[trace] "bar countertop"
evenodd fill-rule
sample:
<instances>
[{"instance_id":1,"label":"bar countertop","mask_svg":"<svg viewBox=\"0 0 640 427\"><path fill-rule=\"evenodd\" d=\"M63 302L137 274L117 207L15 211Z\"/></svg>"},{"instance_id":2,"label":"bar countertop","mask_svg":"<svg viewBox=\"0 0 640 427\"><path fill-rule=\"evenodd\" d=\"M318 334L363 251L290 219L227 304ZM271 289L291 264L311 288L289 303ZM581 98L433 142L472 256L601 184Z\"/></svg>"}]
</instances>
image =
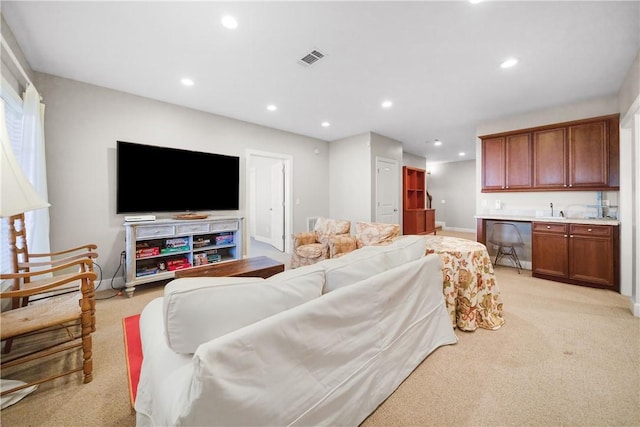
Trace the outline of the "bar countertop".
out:
<instances>
[{"instance_id":1,"label":"bar countertop","mask_svg":"<svg viewBox=\"0 0 640 427\"><path fill-rule=\"evenodd\" d=\"M475 219L508 221L531 222L549 222L570 223L596 225L606 225L619 226L621 221L610 218L571 218L543 216L536 216L516 215L489 213L491 214L481 214L475 215Z\"/></svg>"}]
</instances>

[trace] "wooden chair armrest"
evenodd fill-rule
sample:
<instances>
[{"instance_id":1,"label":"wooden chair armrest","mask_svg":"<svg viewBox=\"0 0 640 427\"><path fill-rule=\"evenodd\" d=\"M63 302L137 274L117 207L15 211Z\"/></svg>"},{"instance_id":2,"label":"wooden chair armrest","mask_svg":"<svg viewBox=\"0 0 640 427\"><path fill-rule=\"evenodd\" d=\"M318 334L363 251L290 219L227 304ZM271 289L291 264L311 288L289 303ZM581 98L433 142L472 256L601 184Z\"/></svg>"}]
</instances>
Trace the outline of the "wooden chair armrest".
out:
<instances>
[{"instance_id":1,"label":"wooden chair armrest","mask_svg":"<svg viewBox=\"0 0 640 427\"><path fill-rule=\"evenodd\" d=\"M294 249L298 247L303 245L316 243L316 237L315 232L302 232L293 234L293 247Z\"/></svg>"},{"instance_id":2,"label":"wooden chair armrest","mask_svg":"<svg viewBox=\"0 0 640 427\"><path fill-rule=\"evenodd\" d=\"M93 259L98 257L98 252L84 252L63 258L59 258L48 261L40 261L18 262L18 268L20 269L36 267L50 266L54 266L64 264L74 260L85 258L89 258Z\"/></svg>"},{"instance_id":3,"label":"wooden chair armrest","mask_svg":"<svg viewBox=\"0 0 640 427\"><path fill-rule=\"evenodd\" d=\"M92 250L97 250L97 244L86 244L80 246L60 251L56 252L46 253L29 253L29 257L31 258L54 257L80 251L83 250L90 254Z\"/></svg>"},{"instance_id":4,"label":"wooden chair armrest","mask_svg":"<svg viewBox=\"0 0 640 427\"><path fill-rule=\"evenodd\" d=\"M95 272L91 271L84 271L71 275L66 275L57 280L51 278L42 280L42 284L38 286L38 281L30 281L30 287L26 289L12 290L7 290L0 293L0 298L21 298L36 295L61 287L69 283L84 279L90 281L94 281L97 276Z\"/></svg>"},{"instance_id":5,"label":"wooden chair armrest","mask_svg":"<svg viewBox=\"0 0 640 427\"><path fill-rule=\"evenodd\" d=\"M68 262L53 266L49 268L41 270L16 273L6 273L0 274L0 280L17 279L29 279L32 277L48 273L52 273L72 267L77 266L80 268L80 272L89 271L93 271L93 262L91 258L84 258L73 260Z\"/></svg>"}]
</instances>

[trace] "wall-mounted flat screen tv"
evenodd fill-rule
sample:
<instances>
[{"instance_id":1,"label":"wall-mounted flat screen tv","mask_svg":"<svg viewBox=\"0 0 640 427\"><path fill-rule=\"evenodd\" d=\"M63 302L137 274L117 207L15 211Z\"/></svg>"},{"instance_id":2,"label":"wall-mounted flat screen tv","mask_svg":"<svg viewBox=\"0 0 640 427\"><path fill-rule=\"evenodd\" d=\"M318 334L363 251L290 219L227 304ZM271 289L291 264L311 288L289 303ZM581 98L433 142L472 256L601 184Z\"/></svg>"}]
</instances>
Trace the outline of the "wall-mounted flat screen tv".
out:
<instances>
[{"instance_id":1,"label":"wall-mounted flat screen tv","mask_svg":"<svg viewBox=\"0 0 640 427\"><path fill-rule=\"evenodd\" d=\"M117 141L116 208L118 214L134 213L211 211L239 210L239 157L219 154L147 145L122 141Z\"/></svg>"}]
</instances>

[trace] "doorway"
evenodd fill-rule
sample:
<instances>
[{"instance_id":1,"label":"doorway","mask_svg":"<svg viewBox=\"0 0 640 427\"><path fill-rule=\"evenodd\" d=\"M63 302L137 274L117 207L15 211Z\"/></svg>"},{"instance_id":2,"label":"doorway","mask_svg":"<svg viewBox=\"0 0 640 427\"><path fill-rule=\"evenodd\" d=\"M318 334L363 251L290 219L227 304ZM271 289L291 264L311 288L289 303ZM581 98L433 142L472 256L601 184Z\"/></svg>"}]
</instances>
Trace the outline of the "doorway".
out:
<instances>
[{"instance_id":1,"label":"doorway","mask_svg":"<svg viewBox=\"0 0 640 427\"><path fill-rule=\"evenodd\" d=\"M281 252L290 252L291 240L286 237L291 235L291 177L292 157L288 155L252 150L247 150L247 181L249 185L247 195L249 239L248 250L248 255L252 256L251 242L255 240L257 242L266 243Z\"/></svg>"},{"instance_id":2,"label":"doorway","mask_svg":"<svg viewBox=\"0 0 640 427\"><path fill-rule=\"evenodd\" d=\"M392 224L400 224L399 209L399 170L397 160L376 157L376 222Z\"/></svg>"}]
</instances>

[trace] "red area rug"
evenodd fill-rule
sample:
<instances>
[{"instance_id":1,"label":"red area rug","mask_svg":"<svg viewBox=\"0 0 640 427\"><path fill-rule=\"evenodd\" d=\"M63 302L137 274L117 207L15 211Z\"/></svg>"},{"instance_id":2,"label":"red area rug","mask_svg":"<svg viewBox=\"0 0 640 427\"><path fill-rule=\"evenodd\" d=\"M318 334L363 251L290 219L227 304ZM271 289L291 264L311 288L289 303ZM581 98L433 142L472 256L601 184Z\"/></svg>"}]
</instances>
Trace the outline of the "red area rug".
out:
<instances>
[{"instance_id":1,"label":"red area rug","mask_svg":"<svg viewBox=\"0 0 640 427\"><path fill-rule=\"evenodd\" d=\"M140 314L128 317L123 319L123 326L125 353L128 377L130 401L133 408L134 407L137 391L143 357L140 335L139 324Z\"/></svg>"}]
</instances>

